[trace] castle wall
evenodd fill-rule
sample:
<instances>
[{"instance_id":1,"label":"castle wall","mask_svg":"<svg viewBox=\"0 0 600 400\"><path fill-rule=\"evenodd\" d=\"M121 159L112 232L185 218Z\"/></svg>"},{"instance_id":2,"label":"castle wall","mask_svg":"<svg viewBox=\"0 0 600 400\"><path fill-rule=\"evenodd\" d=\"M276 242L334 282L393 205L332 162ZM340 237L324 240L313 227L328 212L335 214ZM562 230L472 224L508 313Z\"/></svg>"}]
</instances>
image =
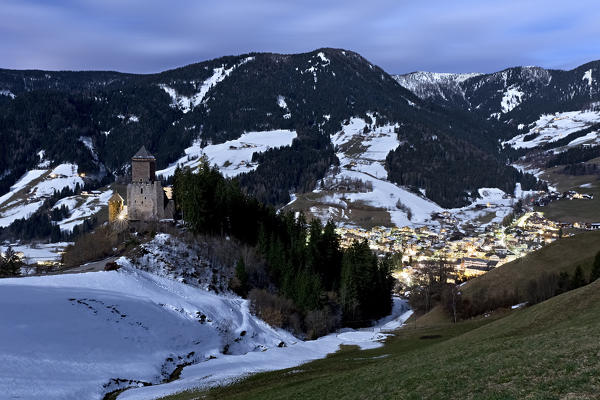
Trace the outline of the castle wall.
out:
<instances>
[{"instance_id":1,"label":"castle wall","mask_svg":"<svg viewBox=\"0 0 600 400\"><path fill-rule=\"evenodd\" d=\"M134 182L128 185L127 190L128 220L143 220L145 221L159 220L164 218L164 194L161 183L158 180L153 182Z\"/></svg>"}]
</instances>

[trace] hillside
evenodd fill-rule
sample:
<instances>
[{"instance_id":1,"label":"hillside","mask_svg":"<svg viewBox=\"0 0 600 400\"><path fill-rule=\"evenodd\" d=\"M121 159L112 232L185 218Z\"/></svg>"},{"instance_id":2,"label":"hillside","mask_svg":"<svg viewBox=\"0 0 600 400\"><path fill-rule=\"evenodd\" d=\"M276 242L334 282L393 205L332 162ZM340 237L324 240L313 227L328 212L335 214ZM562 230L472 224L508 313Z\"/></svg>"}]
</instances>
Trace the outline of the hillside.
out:
<instances>
[{"instance_id":1,"label":"hillside","mask_svg":"<svg viewBox=\"0 0 600 400\"><path fill-rule=\"evenodd\" d=\"M103 271L103 262L92 272L80 273L89 264L52 275L0 279L0 320L0 353L4 356L0 368L0 391L9 398L80 399L112 399L125 388L133 388L120 396L146 399L193 386L210 387L230 381L246 374L295 366L337 351L343 345L355 345L365 348L376 348L387 335L379 330L391 330L401 325L411 314L405 301L395 298L391 314L378 321L377 329L344 329L343 333L325 335L316 340L304 340L285 330L271 326L257 316L256 304L233 293L229 288L234 273L234 263L243 254L250 258L250 251L220 237L202 239L161 233L152 238L136 235L143 243L115 261L121 267L115 271Z\"/></svg>"},{"instance_id":2,"label":"hillside","mask_svg":"<svg viewBox=\"0 0 600 400\"><path fill-rule=\"evenodd\" d=\"M595 256L600 250L600 232L587 232L558 240L537 251L494 269L485 274L467 282L461 289L466 296L476 296L483 292L487 297L501 296L504 292L513 293L516 289L521 297L519 301L525 301L526 289L529 280L539 278L542 274L559 273L564 271L572 275L578 265L582 266L585 276L588 277Z\"/></svg>"},{"instance_id":3,"label":"hillside","mask_svg":"<svg viewBox=\"0 0 600 400\"><path fill-rule=\"evenodd\" d=\"M386 172L387 181L406 193L408 203L412 192L445 208L466 206L473 201L480 187L498 187L511 194L519 181L525 190L535 186L535 181L507 166L498 154L498 128L484 120L430 105L399 85L389 74L354 52L327 48L301 54L256 53L219 58L156 74L142 75L107 72L55 72L0 70L0 193L4 194L27 173L45 162L51 167L65 163L76 165L79 172L87 175L86 183L98 186L128 172L128 159L143 144L157 157L158 170L173 169L179 163L186 163L206 153L223 165L251 165L231 173L249 193L268 203L280 206L290 202L290 193L309 193L339 162L338 148L347 142L333 141L334 136L350 140L353 135L341 135L347 125L358 119L364 121L364 134L376 134L384 127L391 127L392 142L386 142L377 157L362 159ZM273 145L251 142L243 158L237 157L236 149L246 146L244 135L264 132L267 137L283 132L294 140L273 138ZM444 174L451 170L457 177L449 189ZM495 174L474 174L484 170L494 170ZM459 167L467 159L471 168ZM221 151L210 147L224 145ZM361 153L365 150L359 147L354 150ZM424 159L426 164L415 162Z\"/></svg>"},{"instance_id":4,"label":"hillside","mask_svg":"<svg viewBox=\"0 0 600 400\"><path fill-rule=\"evenodd\" d=\"M526 309L514 311L504 317L494 317L437 328L417 329L403 328L381 348L368 351L347 349L328 358L303 365L299 368L291 369L254 376L234 385L202 393L192 392L171 396L166 399L216 398L221 399L307 399L337 398L352 399L376 398L427 399L461 398L474 399L566 398L595 399L599 386L600 369L595 355L600 351L600 312L597 305L600 300L600 280L592 284L556 297Z\"/></svg>"}]
</instances>

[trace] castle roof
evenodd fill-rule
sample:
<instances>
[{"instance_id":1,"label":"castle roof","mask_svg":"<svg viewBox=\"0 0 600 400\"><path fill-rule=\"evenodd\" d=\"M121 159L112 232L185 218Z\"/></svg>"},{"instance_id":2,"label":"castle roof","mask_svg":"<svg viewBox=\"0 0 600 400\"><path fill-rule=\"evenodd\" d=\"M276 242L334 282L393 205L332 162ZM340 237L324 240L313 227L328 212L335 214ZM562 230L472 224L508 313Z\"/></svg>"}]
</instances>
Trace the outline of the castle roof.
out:
<instances>
[{"instance_id":1,"label":"castle roof","mask_svg":"<svg viewBox=\"0 0 600 400\"><path fill-rule=\"evenodd\" d=\"M123 202L123 198L118 194L120 193L114 192L114 194L110 197L109 202L118 201Z\"/></svg>"},{"instance_id":2,"label":"castle roof","mask_svg":"<svg viewBox=\"0 0 600 400\"><path fill-rule=\"evenodd\" d=\"M148 151L145 147L146 146L142 146L138 151L132 158L135 159L155 159L155 157L150 153Z\"/></svg>"}]
</instances>

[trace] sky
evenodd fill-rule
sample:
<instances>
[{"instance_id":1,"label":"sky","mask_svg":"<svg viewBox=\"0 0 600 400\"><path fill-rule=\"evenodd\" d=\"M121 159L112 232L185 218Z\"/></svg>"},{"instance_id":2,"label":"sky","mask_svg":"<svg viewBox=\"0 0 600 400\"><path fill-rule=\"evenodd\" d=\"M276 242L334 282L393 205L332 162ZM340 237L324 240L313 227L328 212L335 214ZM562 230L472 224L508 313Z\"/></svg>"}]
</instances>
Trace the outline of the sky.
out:
<instances>
[{"instance_id":1,"label":"sky","mask_svg":"<svg viewBox=\"0 0 600 400\"><path fill-rule=\"evenodd\" d=\"M354 50L390 73L405 73L419 70L441 72L491 72L518 65L537 65L548 68L569 69L600 57L600 1L594 0L352 0L169 0L1 0L0 8L0 68L62 70L115 70L125 72L151 73L222 56L255 52L299 53L327 46Z\"/></svg>"}]
</instances>

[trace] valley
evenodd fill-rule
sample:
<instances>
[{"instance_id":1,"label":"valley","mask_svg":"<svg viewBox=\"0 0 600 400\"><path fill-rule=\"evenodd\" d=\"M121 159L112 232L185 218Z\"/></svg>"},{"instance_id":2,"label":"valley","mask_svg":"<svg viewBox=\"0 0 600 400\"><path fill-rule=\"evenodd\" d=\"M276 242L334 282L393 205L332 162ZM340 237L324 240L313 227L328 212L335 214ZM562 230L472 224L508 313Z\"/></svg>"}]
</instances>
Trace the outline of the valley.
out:
<instances>
[{"instance_id":1,"label":"valley","mask_svg":"<svg viewBox=\"0 0 600 400\"><path fill-rule=\"evenodd\" d=\"M58 399L241 398L449 398L589 397L597 387L597 363L585 355L597 352L596 269L600 223L598 61L567 71L521 66L494 73L444 74L424 72L393 76L356 53L342 49L324 48L297 54L254 53L223 57L154 74L0 70L0 202L1 302L0 355L9 361L0 368L0 390L13 397ZM162 207L152 211L152 218L139 218L131 209L156 200L146 185L157 185ZM543 374L554 367L561 371L560 377Z\"/></svg>"}]
</instances>

